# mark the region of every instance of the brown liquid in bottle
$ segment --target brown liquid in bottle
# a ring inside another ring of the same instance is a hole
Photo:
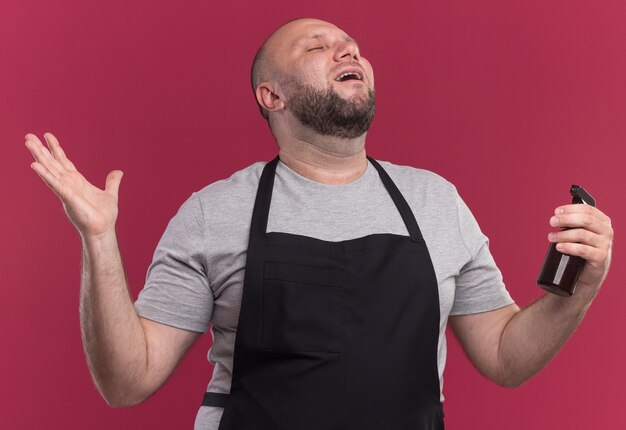
[[[562,296],[571,296],[574,292],[580,271],[585,264],[585,260],[581,257],[564,254],[556,250],[556,243],[551,243],[544,261],[541,271],[537,280],[537,284],[542,288],[552,293]],[[576,203],[587,204],[595,206],[595,201],[583,188],[573,184],[569,192],[573,195],[572,203]]]

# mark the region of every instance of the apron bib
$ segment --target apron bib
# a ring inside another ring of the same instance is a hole
[[[400,213],[410,235],[374,234],[351,240],[331,242],[299,235],[266,231],[277,161],[278,156],[264,167],[259,184],[252,217],[240,313],[234,351],[231,394],[206,392],[202,405],[224,407],[218,430],[440,430],[444,428],[437,362],[440,314],[437,280],[429,253],[415,218],[406,201],[384,169],[374,159],[367,157],[375,168]]]

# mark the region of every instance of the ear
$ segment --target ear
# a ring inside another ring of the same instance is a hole
[[[275,88],[268,82],[262,82],[257,86],[256,91],[256,97],[259,104],[261,106],[265,109],[270,112],[275,112],[284,109],[285,105],[284,102],[275,91]]]

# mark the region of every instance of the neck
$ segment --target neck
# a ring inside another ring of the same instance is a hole
[[[307,136],[303,139],[292,136],[275,136],[279,147],[279,156],[281,161],[290,168],[305,178],[324,184],[337,185],[345,184],[355,181],[363,175],[367,167],[367,162],[365,148],[365,133],[356,139],[344,139],[317,135]]]

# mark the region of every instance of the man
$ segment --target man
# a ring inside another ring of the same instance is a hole
[[[365,154],[365,135],[374,114],[374,77],[370,63],[360,55],[356,42],[334,25],[311,18],[287,22],[266,41],[254,61],[252,82],[258,104],[279,146],[279,157],[268,163],[256,163],[191,195],[170,222],[158,246],[143,290],[134,306],[129,295],[115,234],[118,192],[122,171],[109,172],[104,192],[88,183],[69,161],[54,136],[47,132],[48,150],[30,133],[25,142],[37,161],[31,166],[63,201],[66,212],[82,238],[84,260],[81,290],[81,323],[85,353],[97,388],[112,407],[139,404],[163,384],[190,345],[212,324],[213,345],[209,357],[216,367],[196,420],[196,429],[443,429],[441,384],[446,351],[444,331],[448,320],[472,363],[488,378],[503,386],[518,386],[546,365],[576,328],[599,289],[609,268],[613,233],[608,216],[588,205],[568,205],[557,208],[550,225],[570,228],[549,235],[560,251],[587,259],[574,296],[566,298],[548,294],[521,310],[511,301],[487,247],[487,240],[451,184],[430,172],[371,159]]]

